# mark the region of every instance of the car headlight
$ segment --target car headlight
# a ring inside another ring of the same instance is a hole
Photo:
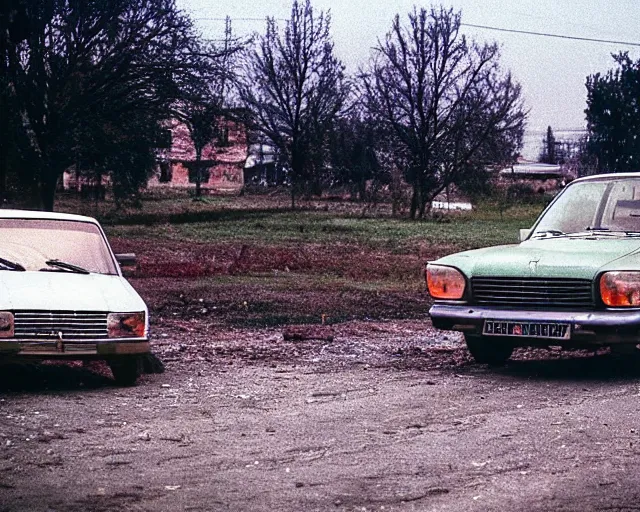
[[[14,336],[14,315],[10,312],[0,312],[0,338],[9,338]]]
[[[611,271],[603,274],[600,279],[600,292],[602,300],[605,305],[615,307],[640,307],[640,272],[628,271]]]
[[[146,321],[145,312],[137,312],[135,313],[112,313],[108,314],[107,319],[108,336],[111,338],[122,338],[145,337],[146,325]]]
[[[427,286],[430,294],[434,299],[455,300],[461,299],[465,293],[466,281],[464,276],[461,272],[454,268],[445,266],[428,264],[426,271]]]

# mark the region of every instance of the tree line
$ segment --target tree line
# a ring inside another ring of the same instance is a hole
[[[110,176],[117,200],[136,197],[156,165],[158,149],[167,145],[167,121],[177,118],[188,126],[199,162],[203,148],[220,134],[215,121],[231,115],[243,122],[259,139],[276,147],[290,179],[292,206],[300,195],[308,195],[327,183],[350,184],[361,198],[367,194],[367,183],[384,184],[401,179],[411,186],[410,217],[424,217],[434,197],[450,185],[475,190],[486,177],[486,167],[511,164],[520,150],[527,114],[520,85],[501,65],[498,45],[470,40],[461,32],[461,13],[445,7],[418,8],[391,20],[389,31],[377,43],[368,62],[350,76],[333,48],[330,13],[316,10],[310,0],[293,1],[290,17],[282,23],[267,17],[265,32],[245,41],[234,36],[228,19],[222,44],[203,39],[188,16],[170,0],[5,0],[0,10],[0,201],[10,187],[18,187],[30,197],[33,204],[52,211],[57,183],[65,169],[74,168],[77,174],[94,177]],[[603,77],[592,77],[594,86],[603,83]],[[602,101],[594,94],[591,103]]]
[[[414,219],[425,214],[435,196],[451,184],[463,185],[480,176],[488,164],[499,165],[511,162],[521,146],[526,114],[521,96],[521,87],[500,67],[498,45],[472,42],[461,34],[461,13],[443,7],[415,8],[404,18],[396,16],[387,35],[377,43],[370,62],[354,76],[345,77],[344,66],[335,55],[330,33],[330,16],[324,12],[316,13],[309,0],[303,3],[294,2],[289,19],[279,31],[274,19],[268,21],[266,33],[246,55],[239,96],[251,113],[250,126],[263,134],[281,150],[290,166],[292,203],[296,193],[303,193],[327,172],[335,179],[355,183],[362,194],[366,180],[391,180],[394,173],[400,173],[412,188],[410,215]]]
[[[31,199],[32,204],[47,210],[53,210],[56,186],[63,172],[73,166],[77,173],[99,178],[109,174],[117,198],[125,198],[145,185],[150,170],[156,165],[156,149],[166,144],[166,120],[190,112],[204,102],[204,91],[221,76],[220,63],[226,53],[200,38],[188,17],[176,8],[173,0],[5,0],[0,8],[0,131],[0,200],[6,192],[7,183],[13,180]]]

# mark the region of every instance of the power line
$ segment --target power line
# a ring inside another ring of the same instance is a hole
[[[271,18],[271,17],[260,18],[254,17],[232,17],[230,21],[254,21],[265,22],[267,18]],[[203,17],[199,18],[193,18],[197,21],[226,21],[227,18],[217,17]],[[282,18],[272,18],[277,21],[286,21],[286,19]]]
[[[540,36],[564,39],[593,42],[631,46],[640,47],[640,43],[610,40],[572,36],[557,34],[546,33],[503,28],[480,25],[465,23],[461,23],[461,25],[471,27],[490,30],[511,33],[523,34]]]
[[[521,30],[513,29],[467,23],[460,23],[463,26],[503,32],[530,35],[563,39],[591,42],[610,44],[615,44],[629,46],[640,47],[640,43],[632,42],[574,36]],[[268,18],[246,17],[233,17],[231,21],[256,21],[263,22]],[[199,18],[194,18],[198,21],[226,21],[227,18],[217,17],[203,17]],[[288,21],[283,18],[272,18],[278,21]]]
[[[579,133],[586,132],[588,128],[584,127],[586,128],[553,128],[554,133],[555,132],[572,132]],[[529,133],[538,133],[542,134],[547,132],[547,129],[531,129],[526,131]]]

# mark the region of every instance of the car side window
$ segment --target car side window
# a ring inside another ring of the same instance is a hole
[[[609,199],[603,214],[602,222],[602,226],[611,230],[640,232],[640,181],[632,180],[626,180],[614,184],[609,195]]]

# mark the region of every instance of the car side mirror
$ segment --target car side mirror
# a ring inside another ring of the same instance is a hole
[[[131,267],[136,266],[137,262],[136,255],[133,253],[126,253],[122,254],[116,254],[115,256],[118,263],[121,267]]]
[[[530,228],[521,228],[519,231],[519,238],[520,242],[524,241],[528,238],[531,233],[532,229]]]
[[[137,269],[137,262],[136,255],[132,253],[127,253],[123,254],[116,254],[115,256],[118,263],[121,269],[122,275],[125,277],[135,277]]]

